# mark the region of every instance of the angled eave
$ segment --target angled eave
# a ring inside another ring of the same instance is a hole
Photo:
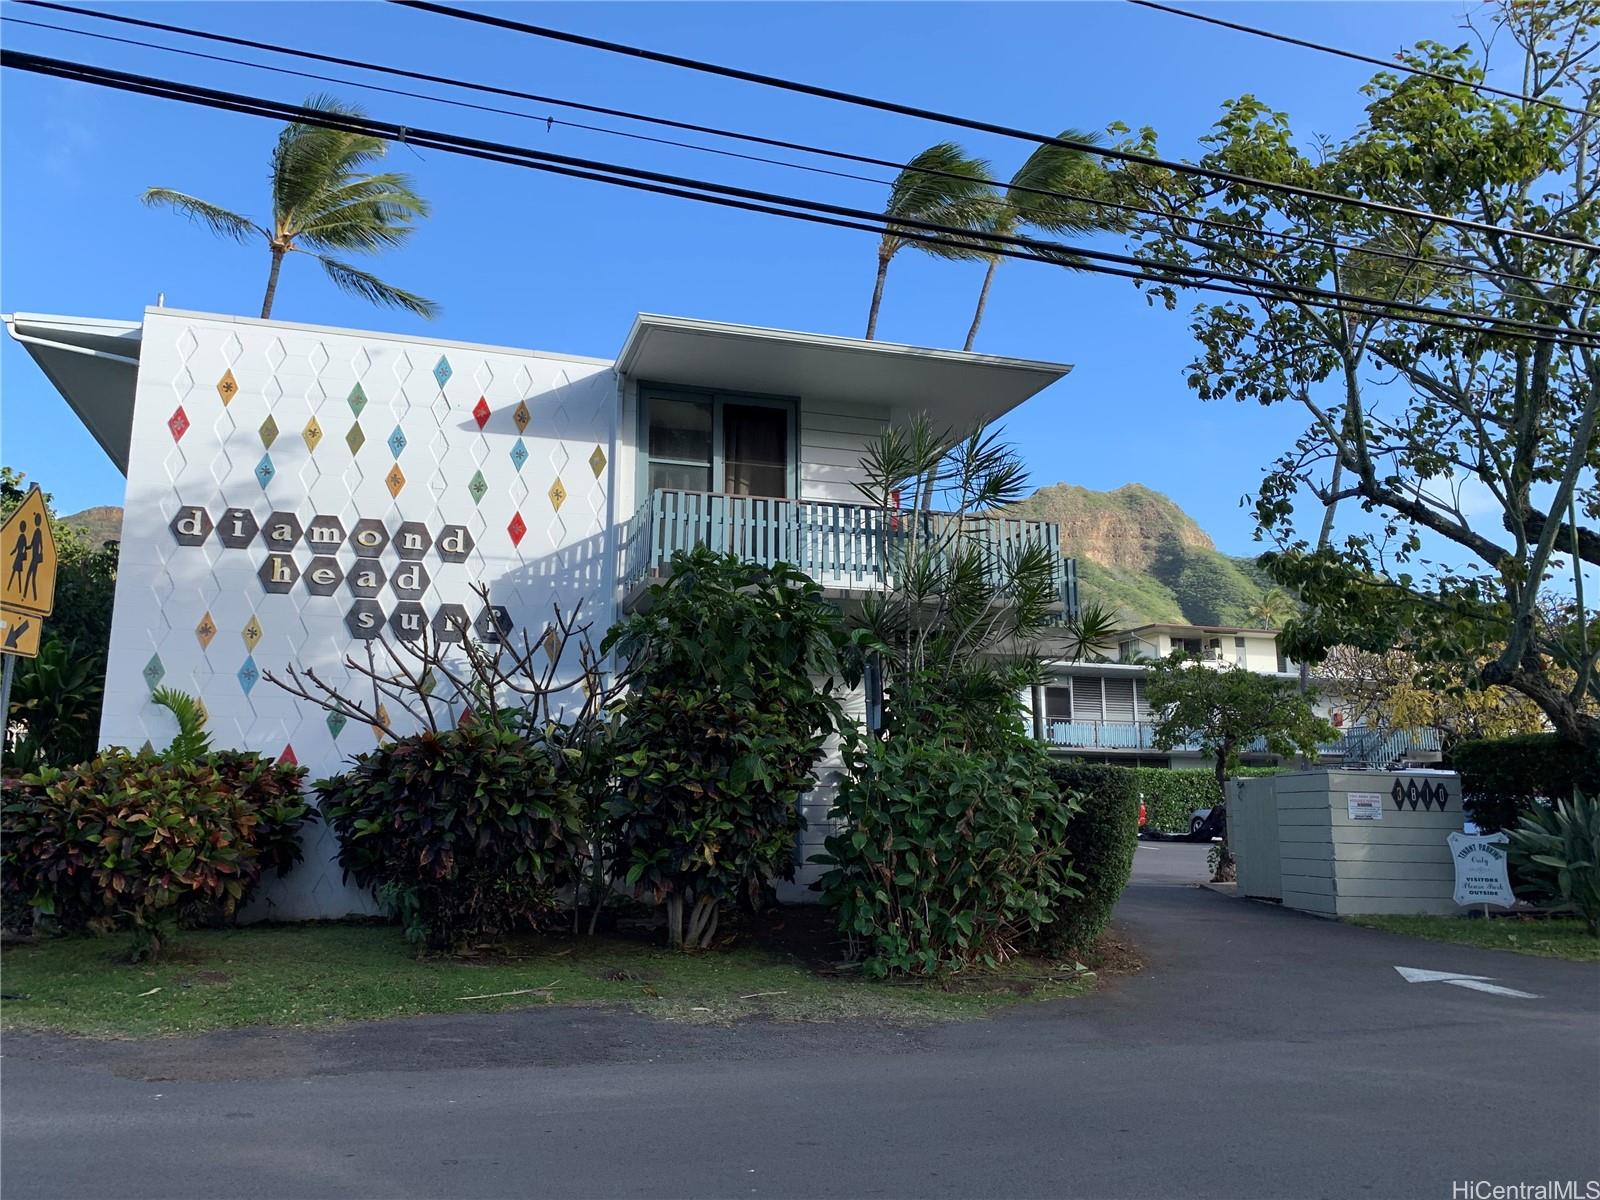
[[[1002,416],[1070,372],[1071,365],[653,314],[637,316],[616,362],[619,373],[640,381],[881,406],[903,412],[925,411],[936,421],[959,431]]]
[[[121,472],[127,472],[142,328],[139,322],[21,313],[0,315],[13,339],[24,347]]]

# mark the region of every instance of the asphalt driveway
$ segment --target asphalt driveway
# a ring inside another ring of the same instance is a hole
[[[1145,957],[1146,969],[1081,1000],[1020,1007],[990,1021],[908,1030],[867,1024],[704,1027],[663,1024],[612,1011],[558,1010],[375,1023],[309,1033],[258,1031],[150,1043],[93,1043],[18,1034],[5,1039],[3,1185],[7,1200],[47,1197],[799,1196],[1450,1197],[1453,1183],[1600,1179],[1600,968],[1425,942],[1331,923],[1201,890],[1205,846],[1145,843],[1117,919]],[[1484,975],[1538,998],[1521,999],[1402,979],[1395,966]]]

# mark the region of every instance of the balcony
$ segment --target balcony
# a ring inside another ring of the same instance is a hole
[[[1413,754],[1437,754],[1440,749],[1438,731],[1433,729],[1403,730],[1385,730],[1354,728],[1318,748],[1320,757],[1345,764],[1381,768]],[[1045,723],[1045,741],[1052,747],[1074,750],[1178,752],[1197,752],[1199,748],[1194,742],[1175,745],[1168,751],[1157,751],[1154,740],[1154,724],[1147,722],[1126,722],[1050,720]],[[1245,753],[1263,754],[1268,752],[1263,739],[1257,739],[1243,749]]]
[[[625,602],[646,582],[665,573],[674,554],[701,546],[767,566],[787,561],[829,590],[859,592],[878,586],[892,571],[898,548],[916,529],[953,519],[942,515],[885,510],[865,505],[820,501],[777,499],[657,489],[636,512],[623,531],[620,578]],[[1001,518],[968,519],[962,525],[1001,555],[1030,544],[1046,545],[1055,557],[1057,590],[1065,614],[1077,611],[1076,562],[1060,555],[1059,528],[1054,523]]]

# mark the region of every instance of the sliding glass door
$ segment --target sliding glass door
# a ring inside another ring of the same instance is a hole
[[[769,498],[794,498],[796,477],[795,408],[793,401],[643,386],[640,391],[646,446],[644,480],[647,490],[670,489]]]

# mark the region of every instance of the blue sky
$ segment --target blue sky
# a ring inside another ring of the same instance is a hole
[[[307,260],[287,266],[273,315],[289,320],[382,329],[599,356],[614,354],[636,310],[854,335],[862,333],[875,263],[872,236],[788,222],[400,147],[389,155],[435,206],[409,247],[368,263],[383,277],[440,301],[444,313],[433,323],[369,307],[336,291]],[[1358,121],[1367,67],[1122,4],[615,4],[520,4],[524,19],[1040,130],[1153,125],[1168,156],[1191,156],[1225,99],[1248,91],[1292,115],[1299,134],[1345,135]],[[227,244],[137,200],[145,186],[171,186],[263,218],[272,123],[7,72],[0,87],[0,309],[133,319],[162,292],[169,307],[255,315],[265,282],[265,247]],[[1238,502],[1300,427],[1292,412],[1198,401],[1183,383],[1192,345],[1185,313],[1150,309],[1129,282],[1011,261],[1000,268],[977,350],[1075,363],[1073,375],[1008,420],[1039,485],[1063,480],[1102,490],[1138,481],[1171,495],[1231,553],[1252,553],[1252,520]],[[137,15],[353,57],[900,159],[951,135],[1010,175],[1027,146],[373,4],[140,4]],[[12,47],[288,100],[330,89],[388,119],[873,208],[883,188],[491,115],[8,25],[0,35]],[[0,454],[54,492],[63,511],[122,502],[123,480],[21,349],[7,337],[0,355]],[[1456,4],[1218,3],[1209,12],[1382,56],[1426,36],[1451,44],[1464,40]],[[878,335],[887,340],[960,347],[983,271],[906,252],[892,265]],[[89,20],[6,4],[7,15],[124,33]],[[528,111],[623,127],[623,123],[525,105]]]

